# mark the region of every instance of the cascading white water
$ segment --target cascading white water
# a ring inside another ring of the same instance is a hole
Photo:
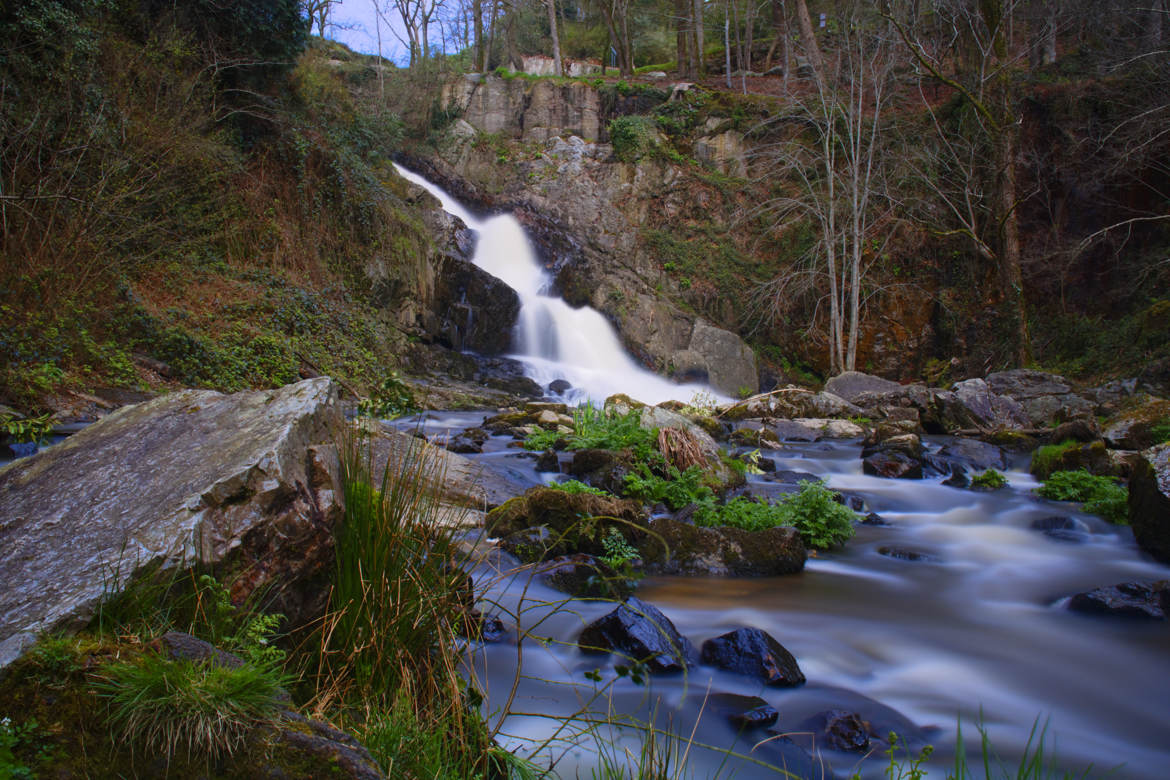
[[[698,392],[712,392],[708,387],[696,384],[677,385],[641,367],[625,352],[614,328],[599,312],[589,307],[573,308],[560,298],[549,294],[552,279],[539,262],[528,238],[519,222],[511,214],[500,214],[483,219],[477,218],[447,193],[417,174],[395,165],[400,175],[430,192],[439,200],[445,211],[457,217],[479,235],[472,262],[511,286],[520,297],[521,309],[513,341],[516,352],[510,356],[524,363],[528,377],[545,387],[558,378],[567,381],[573,388],[565,393],[567,401],[601,400],[616,393],[625,393],[647,404],[671,399],[688,401]]]

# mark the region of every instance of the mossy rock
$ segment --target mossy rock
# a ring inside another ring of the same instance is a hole
[[[715,439],[718,440],[723,438],[725,434],[725,429],[719,420],[712,416],[695,414],[697,415],[686,415],[689,420]]]
[[[990,433],[982,437],[982,440],[1013,452],[1028,452],[1034,450],[1037,445],[1036,437],[1016,431],[1002,430]]]
[[[591,518],[613,518],[612,523],[616,525],[643,525],[646,521],[641,505],[635,501],[584,493],[574,493],[543,487],[535,487],[491,511],[484,522],[490,535],[503,537],[536,526],[546,526],[552,534],[563,534],[570,531],[579,532],[583,522]]]
[[[732,527],[700,527],[671,519],[657,520],[638,544],[647,571],[667,575],[757,577],[793,574],[802,570],[807,559],[807,551],[796,530],[792,528],[778,527],[756,532]]]
[[[732,433],[730,437],[730,443],[738,445],[756,447],[774,445],[779,445],[779,438],[775,432],[769,429],[739,428]]]
[[[1115,461],[1111,458],[1104,442],[1100,441],[1084,444],[1073,441],[1067,441],[1060,444],[1043,447],[1034,453],[1029,469],[1031,473],[1039,479],[1044,480],[1056,471],[1073,471],[1083,468],[1095,475],[1115,476],[1117,472]]]

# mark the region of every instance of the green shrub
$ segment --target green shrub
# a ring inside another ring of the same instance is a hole
[[[661,502],[674,511],[692,504],[709,504],[714,502],[715,495],[711,488],[703,483],[704,473],[700,467],[692,466],[681,472],[671,464],[666,465],[667,476],[663,477],[652,472],[644,463],[639,463],[637,472],[625,475],[624,492],[627,496],[650,503]]]
[[[805,480],[799,483],[800,491],[782,497],[776,504],[769,504],[763,500],[738,497],[722,506],[704,506],[696,514],[696,523],[705,526],[732,526],[754,531],[780,526],[796,528],[806,546],[813,549],[827,549],[844,543],[854,535],[853,521],[857,518],[856,513],[836,501],[834,492],[822,482]]]
[[[109,703],[109,722],[117,738],[152,755],[163,755],[169,763],[182,749],[190,759],[205,756],[214,760],[232,753],[243,745],[249,732],[256,726],[273,720],[284,707],[283,677],[271,667],[260,667],[249,664],[231,668],[211,662],[173,661],[148,653],[136,662],[119,662],[105,668],[95,687]]]
[[[574,431],[567,435],[543,429],[535,432],[526,439],[524,447],[530,450],[547,450],[558,440],[564,437],[570,450],[592,449],[631,450],[635,458],[641,461],[658,461],[656,446],[658,431],[652,428],[643,428],[641,424],[641,413],[637,408],[622,415],[611,407],[601,409],[585,403],[574,411]]]
[[[0,717],[0,778],[16,780],[31,780],[36,776],[25,761],[30,761],[35,764],[47,758],[52,749],[42,743],[43,733],[37,721],[31,719],[21,723],[14,723],[10,717]]]
[[[971,487],[976,488],[995,490],[999,489],[1008,485],[1008,481],[1005,476],[994,469],[989,469],[971,478]]]
[[[1102,517],[1115,524],[1126,524],[1128,513],[1128,490],[1111,477],[1094,475],[1083,469],[1071,471],[1058,471],[1051,474],[1037,492],[1041,496],[1052,500],[1081,502],[1085,511]]]
[[[28,442],[41,443],[47,438],[54,425],[54,417],[51,412],[40,416],[31,418],[19,418],[6,414],[0,414],[0,439],[7,437],[16,442]]]
[[[1170,420],[1162,420],[1150,426],[1150,434],[1155,444],[1158,444],[1170,442]]]
[[[562,491],[571,494],[588,494],[602,496],[606,496],[610,495],[607,491],[588,485],[578,480],[568,480],[564,482],[554,483],[547,486],[548,488]]]
[[[615,156],[619,161],[630,163],[636,162],[652,150],[656,139],[656,130],[654,121],[648,117],[635,115],[615,117],[609,124],[609,132]]]
[[[388,371],[380,384],[373,389],[368,397],[361,400],[358,406],[358,414],[384,419],[391,419],[407,415],[419,411],[419,405],[408,385],[404,382],[395,371]]]

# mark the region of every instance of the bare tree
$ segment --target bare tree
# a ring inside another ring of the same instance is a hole
[[[564,76],[563,69],[560,46],[556,5],[556,0],[545,0],[549,23],[553,58],[554,62],[554,72],[556,76]]]
[[[897,158],[883,148],[889,85],[892,73],[888,42],[867,31],[850,18],[844,23],[834,70],[822,73],[816,93],[795,103],[795,112],[776,119],[777,124],[800,128],[763,151],[769,179],[796,181],[800,185],[766,202],[761,208],[772,215],[779,230],[795,222],[810,220],[816,226],[818,239],[805,259],[811,266],[809,277],[821,281],[826,288],[829,356],[832,373],[856,367],[860,326],[864,312],[868,271],[888,240],[892,227],[892,202],[885,183],[886,168]],[[762,286],[760,296],[771,299],[774,312],[782,308],[792,278],[785,274]]]

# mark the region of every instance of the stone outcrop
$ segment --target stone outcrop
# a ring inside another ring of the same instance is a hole
[[[1070,383],[1061,376],[1030,369],[1016,369],[988,375],[986,381],[990,391],[1002,397],[1009,398],[1018,403],[1032,426],[1041,427],[1078,418],[1093,417],[1095,404],[1074,392]]]
[[[900,390],[901,384],[879,377],[855,371],[846,371],[828,380],[825,385],[825,390],[834,394],[850,402],[855,403],[867,393],[885,393]]]
[[[59,445],[0,469],[0,667],[14,660],[38,633],[85,624],[102,598],[116,593],[144,572],[200,564],[231,569],[233,596],[276,585],[274,608],[294,620],[314,610],[314,602],[323,597],[318,579],[329,574],[332,561],[331,526],[342,512],[334,452],[314,445],[327,440],[340,422],[335,384],[328,378],[315,378],[274,390],[224,395],[213,391],[185,390],[114,412]]]
[[[1144,451],[1136,464],[1130,481],[1128,503],[1130,523],[1139,546],[1160,561],[1170,563],[1170,444],[1162,444]]]
[[[444,86],[440,100],[447,108],[459,111],[462,119],[473,127],[485,133],[501,133],[531,141],[543,142],[567,132],[592,140],[603,140],[600,94],[590,85],[580,82],[562,84],[547,80],[504,79],[494,75],[471,74]]]

